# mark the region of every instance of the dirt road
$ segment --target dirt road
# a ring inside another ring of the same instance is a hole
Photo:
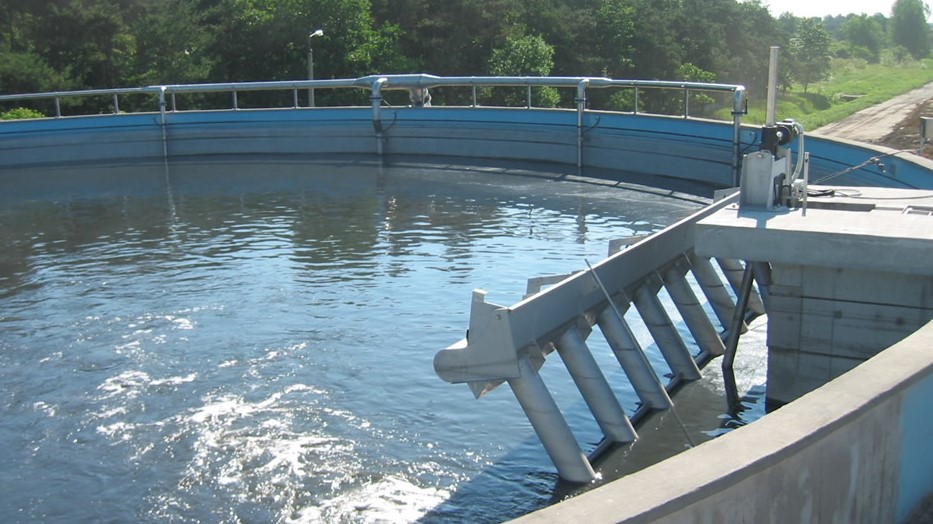
[[[875,143],[882,143],[884,139],[895,134],[902,128],[907,127],[906,122],[926,102],[933,99],[933,82],[925,86],[877,105],[863,110],[841,121],[816,129],[812,133],[830,137],[843,138],[851,140]],[[919,135],[917,130],[909,129],[915,135]],[[919,129],[919,117],[917,117],[917,129]]]

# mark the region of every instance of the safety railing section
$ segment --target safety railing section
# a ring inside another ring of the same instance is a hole
[[[552,351],[558,352],[608,443],[628,443],[638,438],[632,423],[596,362],[586,342],[595,325],[602,333],[638,398],[633,418],[639,418],[651,410],[666,410],[673,406],[669,393],[680,383],[699,379],[702,365],[725,352],[724,337],[735,316],[739,282],[733,282],[736,270],[741,277],[741,262],[731,260],[719,261],[720,271],[710,261],[693,253],[695,223],[732,202],[734,197],[713,205],[577,273],[509,307],[486,302],[484,291],[474,290],[466,338],[437,353],[434,360],[435,372],[446,382],[468,384],[476,399],[504,382],[509,384],[562,478],[572,482],[590,482],[596,475],[538,371]],[[633,304],[673,376],[663,385],[624,315]],[[700,352],[694,355],[658,294],[664,288]],[[711,307],[705,308],[687,277],[690,273]],[[757,314],[765,313],[756,294],[748,307]]]
[[[600,77],[442,77],[423,74],[376,75],[352,79],[282,81],[151,86],[139,88],[52,92],[48,93],[0,95],[0,105],[47,101],[53,101],[55,118],[62,118],[62,101],[98,97],[109,99],[108,110],[115,114],[121,113],[120,97],[144,95],[153,97],[153,103],[137,105],[141,107],[157,107],[162,126],[167,122],[166,113],[181,111],[176,99],[177,95],[200,95],[228,93],[230,97],[229,110],[240,111],[239,93],[291,91],[291,109],[299,109],[299,92],[319,89],[342,90],[367,90],[369,94],[374,132],[377,138],[377,153],[381,154],[383,139],[382,111],[386,103],[384,91],[392,90],[408,91],[411,107],[425,107],[431,105],[430,89],[443,88],[467,88],[471,90],[471,107],[479,107],[478,89],[524,87],[526,91],[526,108],[532,108],[532,88],[562,88],[575,90],[574,104],[577,115],[577,168],[582,171],[584,150],[585,118],[588,91],[595,89],[627,89],[633,92],[633,114],[644,113],[642,99],[647,91],[674,91],[682,93],[682,117],[690,118],[690,101],[694,95],[704,93],[724,93],[730,95],[733,129],[732,168],[734,179],[738,180],[740,160],[740,125],[747,106],[745,90],[741,85],[683,82],[613,79]],[[93,114],[102,113],[98,108]]]
[[[583,88],[574,100],[575,104],[585,100],[585,88],[631,89],[632,93],[632,113],[648,113],[642,100],[646,92],[660,90],[680,92],[681,116],[687,118],[691,116],[691,101],[697,94],[718,92],[731,94],[733,112],[745,114],[745,89],[739,85],[709,83],[612,79],[601,77],[443,77],[424,74],[406,74],[402,75],[374,75],[352,79],[308,80],[226,83],[160,85],[144,87],[0,95],[0,104],[44,100],[52,100],[55,106],[54,118],[62,118],[61,100],[103,97],[110,99],[110,112],[121,113],[120,99],[132,95],[147,94],[155,98],[163,91],[167,94],[168,111],[182,110],[176,102],[175,94],[229,93],[229,109],[240,110],[238,93],[264,91],[268,92],[287,91],[291,93],[292,108],[300,108],[299,95],[306,90],[319,89],[360,89],[372,91],[375,96],[383,89],[405,90],[410,92],[410,100],[414,106],[424,106],[430,89],[456,87],[471,88],[470,107],[481,107],[478,88],[513,87],[526,88],[524,108],[533,108],[532,88]]]

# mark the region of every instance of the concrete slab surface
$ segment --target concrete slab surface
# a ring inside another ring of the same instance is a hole
[[[868,188],[832,188],[835,192],[833,197],[811,198],[806,214],[802,209],[769,211],[740,211],[737,205],[729,206],[699,222],[696,227],[696,252],[702,256],[726,257],[745,260],[826,267],[836,267],[929,276],[933,274],[933,266],[928,259],[933,247],[933,191]]]

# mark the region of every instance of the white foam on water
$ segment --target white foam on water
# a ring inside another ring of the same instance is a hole
[[[105,392],[105,398],[120,395],[124,395],[130,397],[134,397],[140,395],[140,388],[148,384],[151,380],[149,375],[145,372],[134,370],[129,370],[117,375],[109,378],[96,389]]]
[[[422,487],[402,477],[391,475],[373,481],[355,489],[346,491],[318,505],[302,508],[284,520],[291,524],[305,524],[325,522],[343,522],[385,524],[414,522],[450,498],[450,491],[431,487]]]

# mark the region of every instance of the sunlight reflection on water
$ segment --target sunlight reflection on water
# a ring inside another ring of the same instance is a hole
[[[20,175],[23,182],[0,199],[0,386],[2,460],[0,464],[0,517],[4,520],[89,520],[319,522],[500,521],[546,504],[556,476],[522,412],[506,389],[475,402],[466,387],[445,384],[433,374],[433,353],[460,338],[468,322],[470,291],[477,286],[489,289],[494,302],[511,303],[521,298],[527,277],[575,271],[604,256],[610,239],[651,232],[697,209],[697,203],[601,185],[553,181],[547,177],[415,168],[214,162],[173,166],[169,178],[157,167],[38,170]],[[548,379],[558,398],[578,394],[568,377]],[[576,428],[589,446],[599,439],[593,424]]]

